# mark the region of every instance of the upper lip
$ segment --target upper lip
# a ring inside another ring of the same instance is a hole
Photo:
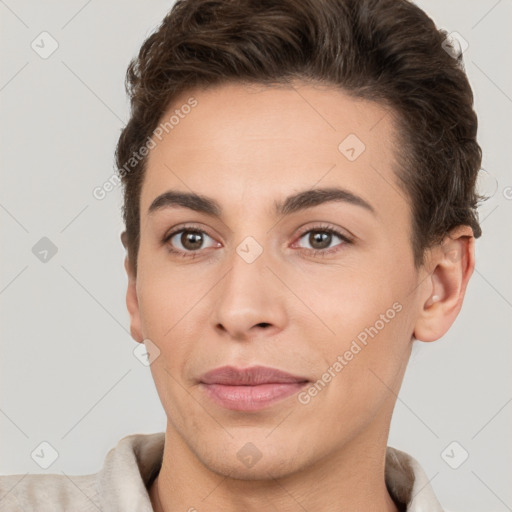
[[[308,382],[307,377],[297,376],[291,374],[274,368],[262,366],[255,366],[248,368],[238,368],[231,366],[223,366],[210,371],[204,374],[200,379],[202,383],[206,384],[241,385],[255,385],[271,383],[285,383]]]

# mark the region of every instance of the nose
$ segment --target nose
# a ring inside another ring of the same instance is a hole
[[[216,294],[214,310],[211,317],[215,328],[221,335],[240,341],[247,340],[256,336],[270,337],[277,334],[285,328],[287,319],[284,300],[285,295],[283,284],[275,277],[276,270],[271,271],[267,265],[270,262],[264,251],[255,261],[248,263],[233,250],[229,269],[219,284]]]

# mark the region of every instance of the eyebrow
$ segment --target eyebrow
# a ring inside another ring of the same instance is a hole
[[[359,196],[345,189],[334,187],[322,188],[311,189],[299,192],[286,198],[282,201],[274,201],[274,211],[276,216],[284,216],[329,202],[342,202],[358,206],[370,212],[375,215],[376,213],[372,205]],[[148,209],[148,214],[151,214],[159,210],[170,207],[184,207],[210,216],[221,217],[222,213],[222,208],[219,203],[215,200],[206,196],[181,191],[169,190],[155,198]]]

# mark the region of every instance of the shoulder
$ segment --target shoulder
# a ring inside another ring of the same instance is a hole
[[[33,509],[36,504],[38,512],[63,512],[72,508],[77,512],[88,512],[93,510],[97,511],[99,504],[97,499],[96,482],[96,474],[76,476],[70,476],[55,474],[26,474],[0,476],[0,511],[5,512],[20,512]]]
[[[21,474],[0,476],[0,512],[26,512],[33,509],[39,512],[89,512],[101,510],[151,510],[146,490],[147,486],[160,467],[165,439],[165,434],[162,432],[153,434],[131,434],[120,439],[115,447],[111,448],[106,455],[101,470],[96,473],[84,475],[48,474]]]

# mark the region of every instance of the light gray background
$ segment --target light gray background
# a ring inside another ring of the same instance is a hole
[[[0,100],[1,160],[0,219],[2,232],[0,290],[1,317],[0,388],[0,474],[50,473],[83,474],[99,471],[108,450],[124,435],[165,430],[165,417],[149,371],[131,352],[138,346],[129,336],[129,319],[125,307],[124,251],[121,244],[120,187],[99,202],[91,193],[114,173],[114,146],[129,113],[123,85],[127,64],[173,4],[169,1],[74,0],[52,2],[0,0],[1,37]],[[476,244],[477,265],[460,315],[447,335],[436,343],[417,343],[395,409],[389,443],[419,459],[440,501],[449,511],[512,511],[511,465],[512,386],[510,380],[512,318],[511,265],[512,176],[510,169],[512,139],[511,0],[423,0],[418,4],[443,28],[459,32],[470,45],[465,54],[466,67],[475,95],[480,124],[479,139],[484,152],[483,166],[490,176],[481,185],[494,196],[480,210],[484,235]],[[48,31],[60,46],[48,59],[42,59],[30,46],[42,31]],[[45,471],[30,456],[43,440],[56,448],[59,458]],[[457,469],[450,468],[440,454],[454,440],[469,453],[469,458]],[[44,264],[31,251],[40,238],[49,237],[59,251]]]

